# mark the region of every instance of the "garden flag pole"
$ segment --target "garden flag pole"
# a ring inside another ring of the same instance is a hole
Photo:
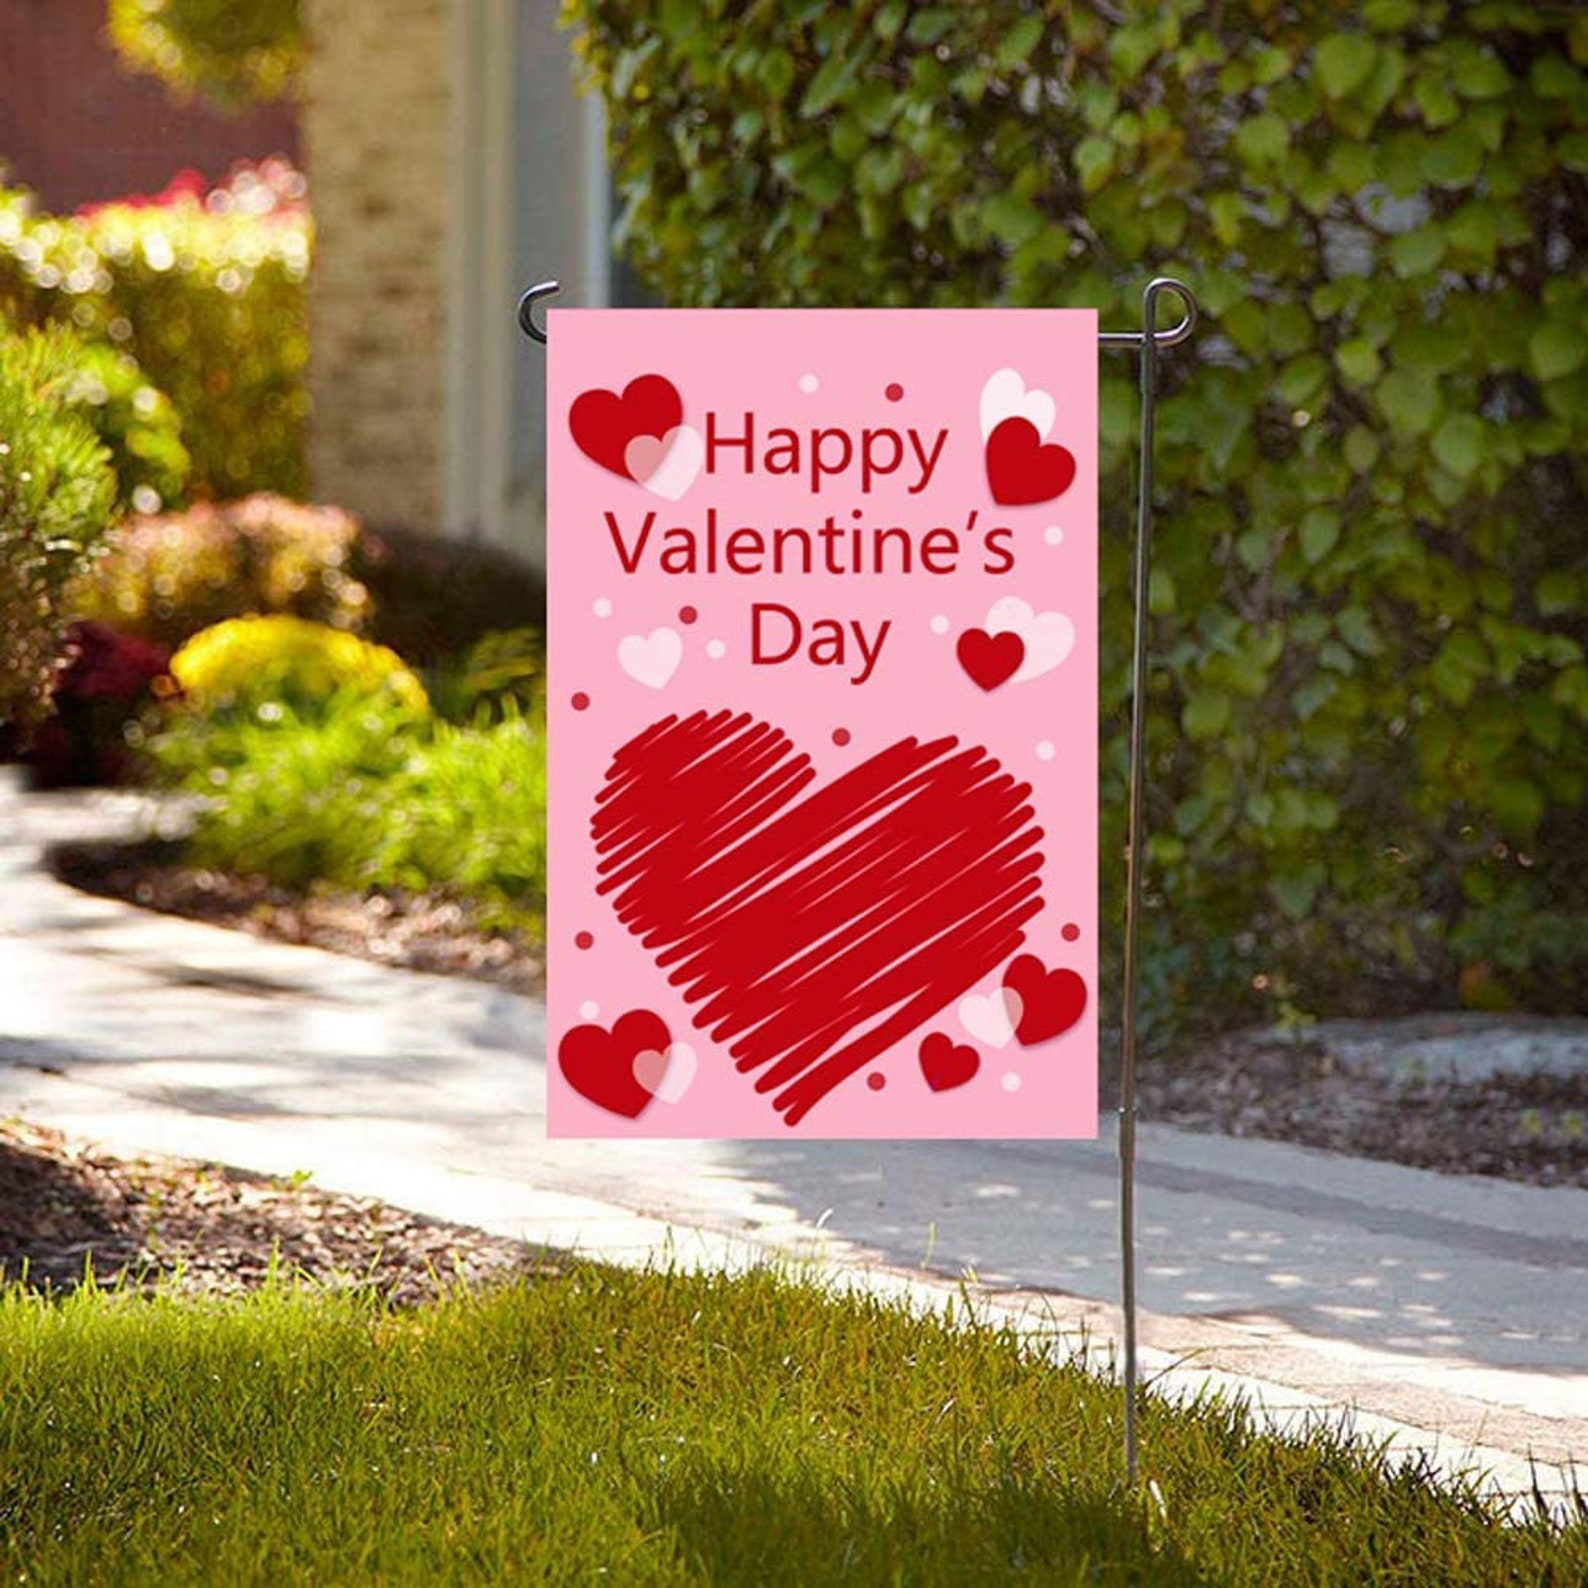
[[[571,311],[549,381],[549,501],[591,534],[569,536],[550,634],[576,690],[553,698],[565,753],[552,784],[552,821],[588,830],[559,854],[563,927],[550,938],[570,976],[551,978],[548,1122],[552,1135],[764,1135],[795,1129],[852,1139],[1096,1134],[1096,797],[1096,381],[1090,346],[1139,351],[1141,389],[1118,1136],[1127,1480],[1138,1481],[1135,1231],[1136,1057],[1154,434],[1159,352],[1192,334],[1196,301],[1182,282],[1158,277],[1145,287],[1141,330],[1099,333],[1088,310],[933,310],[930,333],[885,311],[765,311]],[[866,729],[892,734],[900,706],[956,731],[868,751]],[[545,345],[534,305],[560,290],[553,280],[530,287],[518,304],[522,331]],[[1020,950],[1048,895],[1065,926],[1030,939],[1060,963]],[[1180,321],[1160,329],[1159,298],[1180,298]],[[1057,592],[1067,609],[1039,611],[1010,587],[1040,601]],[[954,1010],[959,1028],[919,1033]]]

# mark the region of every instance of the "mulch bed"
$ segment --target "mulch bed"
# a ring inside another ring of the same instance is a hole
[[[215,925],[238,928],[278,941],[316,946],[402,968],[488,981],[516,993],[533,995],[544,991],[544,969],[539,947],[517,933],[486,930],[468,903],[431,894],[392,890],[363,895],[319,887],[307,895],[280,888],[263,878],[216,871],[181,863],[181,844],[153,841],[130,846],[105,843],[61,844],[50,850],[49,861],[57,876],[82,890]]]
[[[1284,1141],[1445,1172],[1493,1176],[1535,1184],[1588,1187],[1588,1075],[1506,1073],[1467,1083],[1432,1076],[1404,1082],[1369,1064],[1347,1061],[1313,1037],[1285,1038],[1264,1030],[1232,1033],[1188,1052],[1142,1065],[1138,1081],[1139,1116],[1188,1128]]]
[[[1348,1062],[1313,1037],[1287,1038],[1262,1030],[1233,1033],[1142,1064],[1139,1076],[1139,1117],[1189,1128],[1287,1141],[1448,1172],[1488,1175],[1543,1185],[1588,1186],[1588,1076],[1506,1074],[1471,1084],[1436,1078],[1400,1082],[1372,1065]],[[182,865],[177,845],[118,846],[79,844],[57,848],[51,858],[59,876],[89,891],[285,941],[308,943],[404,967],[483,979],[522,993],[541,993],[545,974],[538,945],[483,931],[462,904],[421,895],[291,894],[257,878],[237,877]],[[1105,1035],[1101,1094],[1111,1107],[1117,1096],[1115,1041]]]
[[[163,1281],[189,1293],[236,1294],[258,1289],[272,1271],[333,1288],[371,1290],[398,1307],[417,1305],[460,1283],[471,1285],[555,1271],[546,1253],[475,1229],[432,1221],[372,1200],[332,1193],[294,1180],[276,1180],[217,1165],[159,1157],[123,1159],[50,1130],[14,1121],[0,1121],[0,1284],[19,1281],[39,1293],[60,1293],[77,1287],[90,1264],[96,1283],[146,1290]]]

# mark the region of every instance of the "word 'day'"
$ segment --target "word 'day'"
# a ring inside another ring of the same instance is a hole
[[[551,311],[548,356],[548,1120],[554,1136],[791,1137],[1085,1137],[1096,1132],[1097,482],[1096,324],[1089,311]]]

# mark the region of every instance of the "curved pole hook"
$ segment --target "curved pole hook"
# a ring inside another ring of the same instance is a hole
[[[517,313],[519,325],[525,334],[542,346],[547,342],[546,330],[534,319],[534,305],[543,298],[548,298],[561,291],[560,282],[554,279],[548,279],[531,286],[520,298]]]
[[[1143,294],[1144,323],[1150,331],[1157,346],[1163,347],[1174,346],[1188,339],[1195,327],[1198,313],[1196,299],[1190,288],[1176,278],[1157,277],[1150,281]],[[1174,326],[1159,329],[1156,318],[1157,300],[1164,291],[1170,291],[1179,297],[1183,306],[1182,317]]]

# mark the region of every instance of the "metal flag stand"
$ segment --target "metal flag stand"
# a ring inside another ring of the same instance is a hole
[[[1176,278],[1156,277],[1143,289],[1141,330],[1098,333],[1099,347],[1106,350],[1139,350],[1141,408],[1134,580],[1134,624],[1126,856],[1126,909],[1124,934],[1118,1154],[1120,1169],[1121,1296],[1124,1334],[1124,1440],[1127,1483],[1134,1488],[1139,1474],[1137,1419],[1138,1380],[1135,1212],[1136,1102],[1135,1075],[1143,834],[1144,743],[1148,657],[1148,589],[1150,577],[1155,424],[1159,352],[1188,340],[1195,327],[1198,306],[1191,290]],[[561,291],[559,281],[548,280],[529,287],[518,303],[518,323],[525,334],[541,345],[547,342],[546,330],[533,317],[536,303]],[[1159,298],[1171,291],[1182,301],[1182,315],[1176,325],[1158,328]]]

